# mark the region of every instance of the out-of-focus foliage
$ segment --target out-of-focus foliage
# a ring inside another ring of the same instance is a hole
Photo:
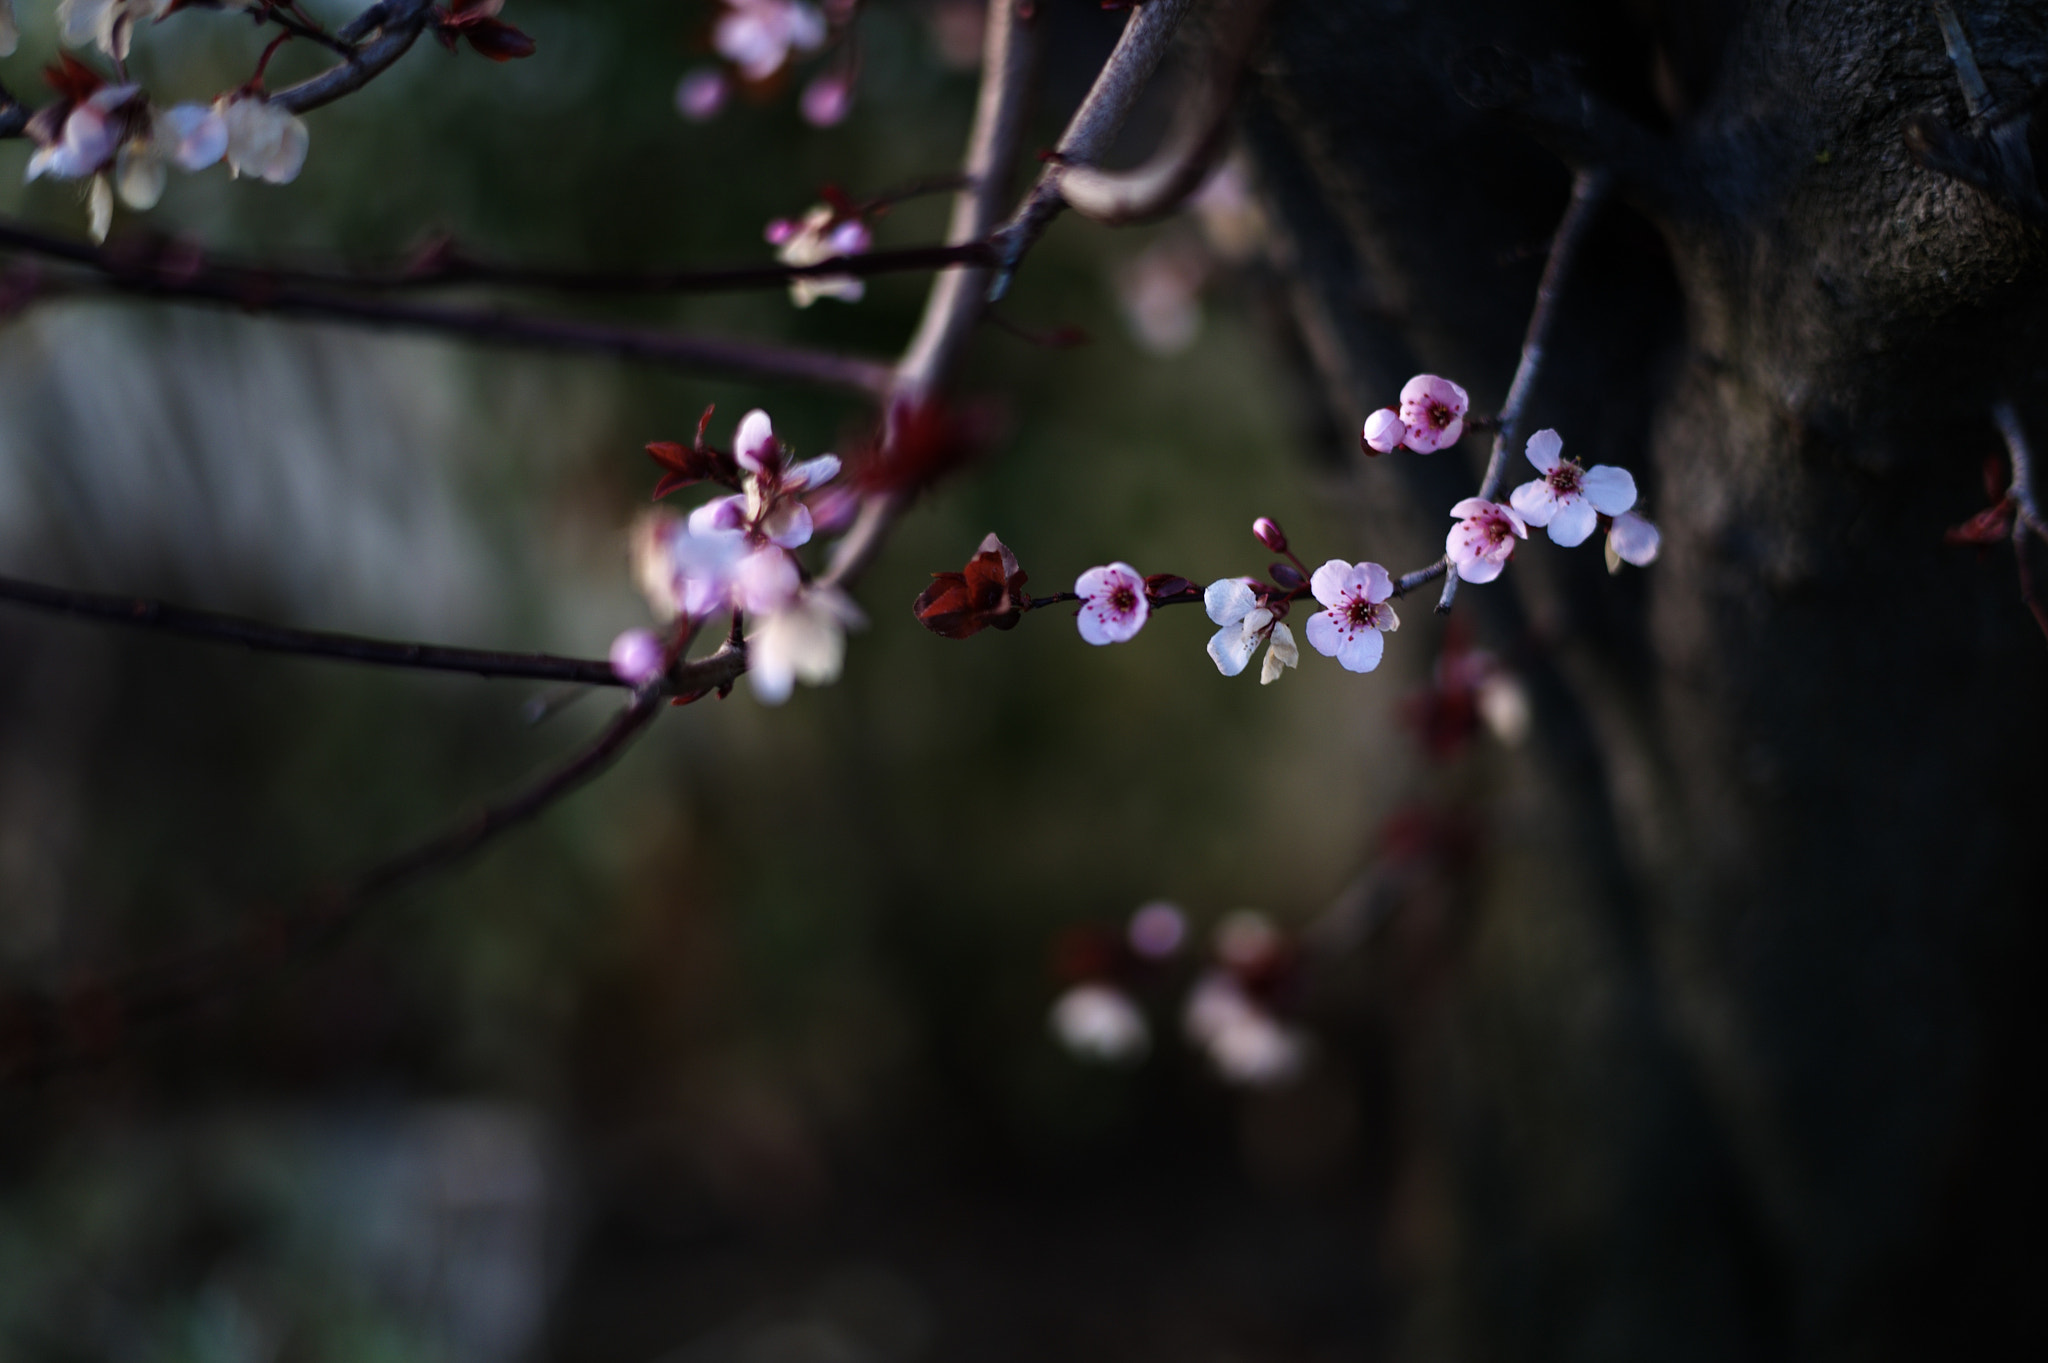
[[[124,1044],[103,1069],[0,1094],[0,1357],[180,1360],[601,1358],[1302,1357],[1372,1336],[1367,1126],[1386,1123],[1342,1006],[1308,1080],[1274,1096],[1227,1094],[1185,1052],[1167,995],[1152,1000],[1156,1055],[1134,1074],[1090,1071],[1055,1049],[1044,1025],[1060,933],[1168,895],[1206,926],[1241,904],[1307,923],[1350,881],[1417,763],[1391,719],[1437,626],[1417,609],[1381,673],[1360,679],[1314,658],[1270,688],[1215,675],[1197,609],[1163,611],[1131,645],[1088,649],[1061,613],[954,643],[918,628],[912,598],[997,530],[1044,592],[1111,558],[1201,579],[1264,568],[1249,519],[1273,514],[1310,558],[1376,556],[1347,526],[1345,488],[1305,454],[1293,376],[1264,342],[1243,280],[1212,289],[1199,337],[1167,359],[1128,339],[1114,284],[1166,229],[1120,235],[1065,222],[1030,260],[1004,312],[1027,327],[1082,326],[1092,345],[1052,351],[985,327],[961,383],[1003,417],[986,459],[924,500],[858,588],[869,617],[840,684],[769,712],[741,693],[671,714],[617,772],[468,867],[378,908],[363,929],[247,996]],[[333,627],[592,655],[643,614],[625,572],[623,530],[656,478],[640,447],[765,404],[800,454],[847,448],[872,418],[844,399],[632,368],[120,302],[44,306],[0,330],[0,571]],[[274,659],[8,613],[0,618],[0,978],[37,989],[193,941],[418,836],[582,740],[613,698]],[[827,182],[861,195],[953,168],[972,107],[973,78],[936,60],[928,4],[870,5],[855,112],[829,132],[802,124],[791,87],[696,126],[675,116],[674,83],[704,52],[708,5],[512,2],[539,55],[503,66],[422,46],[365,93],[314,115],[306,172],[289,188],[180,176],[148,222],[116,220],[250,255],[389,262],[437,230],[488,257],[613,266],[765,260],[761,224],[805,209]],[[882,278],[861,304],[792,309],[781,292],[562,306],[710,331],[893,354],[916,322],[924,280]],[[164,98],[204,98],[244,77],[262,39],[230,15],[190,11],[137,37],[136,76]],[[1048,6],[1058,48],[1039,146],[1119,21],[1080,3]],[[18,186],[21,143],[0,144],[0,212],[82,231],[73,185]],[[52,49],[46,4],[24,0],[22,49],[0,71],[20,91]],[[879,223],[879,246],[935,240],[944,198],[907,204]],[[288,47],[280,79],[318,64]]]

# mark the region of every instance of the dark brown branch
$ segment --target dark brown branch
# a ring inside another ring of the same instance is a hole
[[[1495,501],[1503,475],[1510,443],[1519,435],[1519,427],[1543,361],[1563,284],[1587,229],[1607,193],[1611,178],[1601,169],[1585,169],[1576,174],[1571,199],[1555,233],[1538,288],[1517,367],[1501,411],[1489,460],[1476,496],[1484,500]],[[1450,611],[1460,580],[1455,573],[1449,573],[1437,607],[1439,614]]]
[[[236,616],[187,608],[151,599],[71,590],[0,575],[0,601],[53,613],[265,652],[397,668],[464,673],[483,677],[573,682],[581,685],[623,687],[608,661],[464,648],[289,628]],[[738,675],[733,657],[723,655],[678,665],[669,675],[671,689],[680,694],[725,684]]]
[[[233,937],[179,958],[102,982],[83,984],[58,997],[0,1001],[0,1080],[31,1078],[104,1056],[139,1024],[251,987],[291,959],[330,940],[353,923],[373,900],[469,857],[507,831],[532,820],[603,772],[641,735],[662,707],[664,690],[654,686],[635,693],[630,703],[582,750],[522,788],[437,835],[371,867],[346,882],[311,897],[295,911],[255,918]]]

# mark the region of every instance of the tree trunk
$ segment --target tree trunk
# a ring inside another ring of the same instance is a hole
[[[1503,397],[1571,164],[1607,166],[1618,189],[1580,260],[1526,430],[1556,426],[1570,456],[1632,468],[1666,540],[1657,565],[1609,580],[1597,551],[1527,544],[1501,582],[1459,596],[1494,645],[1527,660],[1538,738],[1499,779],[1454,986],[1402,1041],[1413,1121],[1448,1159],[1399,1174],[1395,1246],[1419,1293],[1408,1341],[1419,1355],[1596,1358],[1914,1357],[2043,1339],[2042,1177],[2020,1122],[2042,1051],[2042,834],[2048,831],[2048,646],[2020,600],[2012,550],[1946,547],[1942,532],[1984,506],[1983,460],[2002,451],[1990,408],[2004,398],[2048,441],[2048,374],[2041,357],[2048,240],[2025,212],[2035,187],[2024,158],[1965,183],[1915,163],[1905,121],[1932,114],[1967,161],[1969,114],[1932,5],[1919,1],[1301,0],[1281,12],[1249,125],[1304,346],[1350,430],[1419,369],[1462,379],[1483,411]],[[1407,565],[1438,552],[1441,513],[1476,486],[1476,461],[1403,455],[1369,465],[1368,556]],[[1961,18],[2000,113],[2024,109],[2048,71],[2048,5],[1981,0]]]

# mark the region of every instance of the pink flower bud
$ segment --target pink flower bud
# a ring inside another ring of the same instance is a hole
[[[1382,408],[1372,413],[1365,421],[1362,433],[1362,445],[1368,457],[1391,452],[1400,447],[1406,438],[1408,429],[1397,411],[1391,408]]]
[[[617,636],[610,649],[609,658],[613,670],[620,680],[634,687],[643,686],[657,678],[667,669],[661,642],[653,632],[645,629],[630,629]]]
[[[1267,517],[1260,517],[1254,521],[1252,531],[1256,538],[1269,549],[1277,553],[1286,553],[1288,546],[1288,541],[1283,531],[1275,521]]]
[[[815,127],[824,128],[836,126],[846,118],[852,106],[852,85],[845,73],[829,72],[813,80],[805,89],[800,99],[800,111],[805,121]]]
[[[716,117],[723,109],[730,93],[730,85],[723,71],[717,68],[705,67],[691,71],[681,79],[675,93],[675,104],[683,119],[695,123],[706,122]]]

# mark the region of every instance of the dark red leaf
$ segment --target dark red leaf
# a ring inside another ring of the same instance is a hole
[[[1987,545],[1999,543],[2011,535],[2014,508],[2010,499],[2004,499],[1980,512],[1968,521],[1945,531],[1944,540],[1949,545]]]
[[[515,27],[496,20],[485,20],[464,29],[464,36],[475,51],[493,61],[502,62],[533,56],[537,45],[531,37]]]

